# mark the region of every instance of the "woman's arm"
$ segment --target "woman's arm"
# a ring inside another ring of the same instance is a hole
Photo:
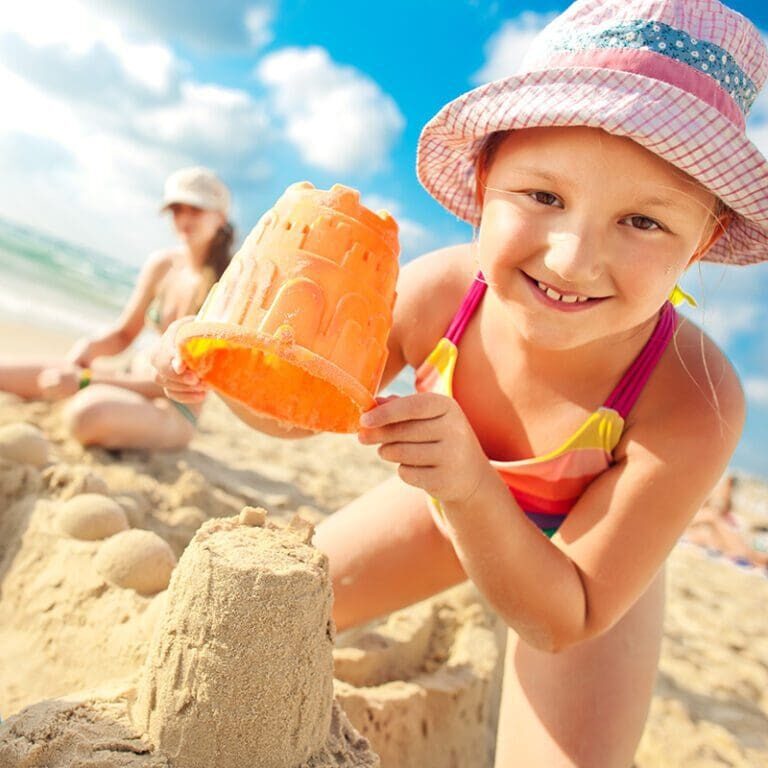
[[[152,379],[141,378],[118,372],[93,372],[86,368],[82,368],[69,364],[65,366],[57,366],[42,369],[37,376],[37,385],[39,396],[46,400],[53,401],[72,396],[85,386],[92,384],[105,384],[119,387],[136,392],[149,399],[164,397],[163,389]]]
[[[137,378],[129,374],[117,372],[112,373],[95,371],[91,375],[90,384],[103,384],[115,386],[135,392],[149,399],[165,397],[163,390],[154,380],[141,378]]]
[[[82,367],[89,367],[96,357],[117,355],[129,346],[142,330],[146,311],[154,297],[159,283],[171,267],[173,257],[170,251],[161,251],[152,255],[144,265],[129,300],[114,327],[95,339],[80,339],[75,343],[66,356],[67,361]]]

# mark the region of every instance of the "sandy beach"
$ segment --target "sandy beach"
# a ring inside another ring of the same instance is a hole
[[[44,730],[47,720],[79,722],[70,712],[74,693],[91,701],[108,727],[129,728],[125,713],[148,653],[153,632],[164,615],[167,580],[203,522],[238,515],[244,505],[265,508],[276,521],[298,514],[314,523],[392,473],[390,467],[350,436],[322,435],[299,441],[282,441],[249,431],[213,396],[205,405],[197,436],[186,451],[157,455],[84,449],[66,437],[58,404],[28,403],[0,394],[0,427],[24,421],[41,429],[50,443],[49,460],[37,467],[0,458],[0,714],[13,725],[0,727],[0,765],[75,765],[75,741],[82,746],[93,723],[77,726],[78,740],[68,736],[45,758],[18,757]],[[449,764],[477,768],[490,765],[504,631],[472,586],[465,586],[336,638],[333,652],[335,701],[380,757],[383,768],[443,768]],[[673,551],[668,570],[668,608],[658,680],[647,727],[636,757],[636,768],[752,768],[768,764],[768,578],[682,543]],[[55,353],[70,338],[1,321],[0,356]],[[142,567],[156,582],[138,582],[105,548],[110,539],[127,535],[153,541],[155,561]],[[768,525],[768,487],[743,477],[736,486],[734,511],[756,528]],[[102,765],[165,765],[125,730],[121,761]],[[70,503],[85,493],[113,499],[116,512],[103,503],[86,530]]]

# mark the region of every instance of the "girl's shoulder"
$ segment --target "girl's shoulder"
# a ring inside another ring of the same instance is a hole
[[[393,332],[399,341],[405,361],[412,366],[418,366],[427,356],[448,327],[476,273],[477,269],[472,253],[472,245],[468,243],[448,247],[427,253],[409,262],[401,268],[397,286],[397,295],[394,313]]]
[[[630,416],[625,434],[628,439],[652,440],[665,434],[673,437],[683,451],[689,451],[692,462],[704,454],[712,461],[727,461],[735,448],[743,427],[745,415],[745,399],[737,373],[725,354],[703,330],[687,318],[681,317],[676,332]]]

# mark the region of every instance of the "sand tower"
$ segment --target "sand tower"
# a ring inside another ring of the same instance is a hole
[[[398,267],[398,227],[388,212],[375,213],[360,204],[358,191],[336,184],[327,192],[304,182],[290,186],[272,209],[263,216],[208,297],[195,321],[182,327],[178,336],[185,362],[222,395],[286,423],[315,430],[355,432],[361,412],[371,408],[387,359],[386,341],[391,327]]]
[[[133,715],[134,724],[147,734],[157,749],[177,768],[245,768],[298,768],[331,765],[374,768],[380,764],[365,740],[351,728],[333,698],[333,636],[331,588],[325,556],[310,545],[311,527],[285,528],[266,523],[253,511],[244,510],[240,518],[210,521],[202,526],[177,566],[169,587],[166,612],[156,631],[138,689]]]

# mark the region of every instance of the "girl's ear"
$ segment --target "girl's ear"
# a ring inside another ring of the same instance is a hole
[[[707,252],[725,233],[733,219],[733,211],[727,210],[716,218],[711,232],[706,240],[694,253],[689,262],[688,266],[700,260]]]

